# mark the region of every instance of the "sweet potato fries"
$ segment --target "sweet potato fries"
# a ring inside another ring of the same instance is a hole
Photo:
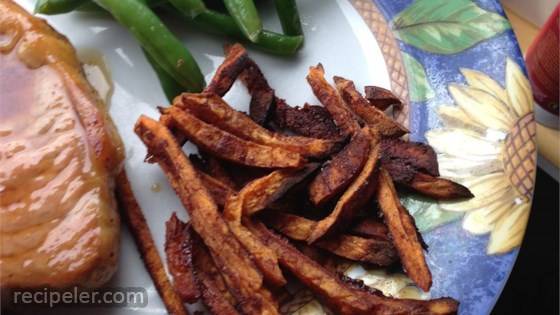
[[[134,130],[146,146],[151,160],[159,164],[188,213],[191,222],[183,223],[174,215],[168,220],[165,246],[170,273],[173,277],[174,289],[164,282],[162,292],[174,291],[166,301],[170,311],[177,311],[177,299],[190,303],[200,299],[212,314],[279,314],[277,302],[289,279],[287,271],[313,292],[319,300],[337,314],[456,314],[458,302],[450,298],[423,301],[388,297],[360,283],[333,273],[332,263],[327,268],[315,259],[323,257],[332,262],[343,259],[379,266],[402,265],[406,273],[422,290],[429,291],[432,277],[424,255],[423,242],[412,217],[402,205],[393,183],[435,199],[453,199],[473,197],[467,188],[439,176],[436,153],[428,146],[398,139],[408,131],[383,112],[388,106],[401,104],[388,90],[368,88],[369,101],[359,93],[352,81],[335,76],[336,89],[326,81],[322,65],[311,67],[307,79],[313,92],[324,107],[307,105],[302,108],[293,108],[277,97],[260,70],[241,45],[235,44],[226,48],[227,56],[204,93],[185,93],[176,97],[172,106],[162,109],[159,122],[144,116],[138,119]],[[238,77],[243,81],[252,97],[249,116],[230,107],[222,98]],[[201,152],[187,158],[180,145],[185,140],[193,142]],[[301,251],[268,227],[290,239]]]

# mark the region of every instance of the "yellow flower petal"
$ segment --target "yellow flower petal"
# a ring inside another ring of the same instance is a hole
[[[470,131],[462,129],[451,129],[449,130],[434,130],[428,131],[425,135],[430,145],[439,153],[444,153],[459,158],[468,158],[472,160],[492,160],[497,159],[501,151],[501,145],[497,145],[495,141],[489,141]]]
[[[450,158],[444,155],[439,155],[438,158],[439,169],[442,177],[455,179],[456,178],[462,178],[477,177],[503,171],[503,166],[500,160],[495,159],[471,161],[473,160],[464,159]]]
[[[512,200],[514,196],[508,194],[512,191],[512,187],[504,173],[497,173],[484,176],[461,182],[462,184],[469,188],[475,197],[464,201],[441,201],[439,204],[442,209],[450,211],[466,211],[480,209],[491,203],[503,198]]]
[[[518,117],[521,117],[530,112],[533,107],[533,97],[529,81],[520,68],[514,61],[508,58],[506,64],[506,88],[510,104],[515,111]]]
[[[491,234],[487,249],[487,254],[500,254],[508,252],[521,244],[529,217],[530,209],[530,203],[523,203],[516,206],[498,220]]]
[[[508,131],[514,122],[514,120],[507,114],[509,110],[507,106],[494,96],[482,90],[470,87],[451,84],[449,87],[449,91],[455,101],[467,115],[487,128],[496,129],[504,131]]]
[[[442,105],[437,109],[439,117],[447,128],[457,128],[470,130],[482,135],[485,133],[487,128],[473,120],[459,107],[457,106]]]
[[[468,212],[465,216],[463,220],[463,228],[468,231],[474,234],[485,234],[491,232],[497,220],[502,217],[502,215],[512,208],[512,201],[509,199],[502,199],[488,205],[480,209]]]
[[[505,89],[501,87],[499,83],[494,80],[487,75],[481,72],[475,70],[462,68],[461,71],[465,78],[467,82],[471,87],[486,91],[487,93],[491,94],[502,102],[507,107],[509,107],[509,101],[507,93]]]

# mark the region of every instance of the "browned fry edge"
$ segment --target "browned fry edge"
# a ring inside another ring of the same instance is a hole
[[[291,107],[282,99],[277,98],[274,112],[272,117],[272,121],[278,129],[286,129],[296,134],[314,138],[340,140],[341,143],[345,140],[340,133],[339,129],[334,122],[331,115],[323,106],[317,105],[310,105],[306,103],[302,108],[298,107]]]
[[[191,240],[193,251],[193,263],[195,270],[195,276],[202,298],[203,303],[208,307],[212,314],[221,315],[235,315],[239,314],[234,306],[238,303],[229,291],[223,278],[213,261],[208,250],[197,235],[193,235]],[[190,232],[194,234],[195,231]]]
[[[116,193],[119,206],[127,224],[133,236],[145,266],[152,279],[169,314],[180,315],[189,315],[183,303],[171,284],[168,277],[163,264],[156,247],[145,218],[135,198],[125,171],[124,170],[116,176]]]
[[[346,106],[357,116],[361,118],[364,122],[372,128],[375,128],[382,136],[396,138],[408,133],[408,130],[403,126],[389,117],[382,111],[370,105],[370,103],[356,90],[354,82],[335,75],[334,80],[337,89]]]
[[[353,113],[347,108],[342,99],[335,89],[324,79],[324,70],[320,62],[317,66],[309,68],[309,72],[307,76],[307,80],[317,98],[329,112],[336,124],[340,129],[344,136],[352,135],[359,131],[360,127],[357,119]]]
[[[450,180],[436,177],[418,172],[414,176],[411,182],[405,184],[405,185],[426,196],[439,200],[449,200],[469,198],[475,197],[474,196],[471,191],[466,187]]]
[[[316,241],[315,245],[341,257],[356,261],[361,261],[382,266],[386,266],[395,262],[398,258],[395,248],[389,240],[371,239],[341,233],[317,242]],[[307,239],[312,231],[313,226],[318,222],[291,214],[276,212],[268,212],[262,218],[265,223],[289,238],[296,240],[303,241]]]
[[[358,176],[339,199],[333,211],[328,216],[317,223],[308,239],[308,243],[313,243],[322,237],[330,234],[335,230],[349,223],[358,209],[369,202],[374,193],[376,186],[375,174],[377,168],[380,148],[378,135],[373,135],[370,141],[370,148],[368,156],[363,168]],[[366,132],[371,132],[367,127]]]
[[[396,96],[391,91],[381,87],[375,86],[365,86],[364,89],[365,94],[365,98],[370,102],[370,104],[378,108],[383,111],[387,109],[388,107],[393,106],[397,109],[401,109],[404,103]]]
[[[427,291],[430,289],[432,282],[432,276],[426,262],[421,242],[413,218],[401,204],[398,196],[390,176],[387,171],[381,167],[378,178],[378,188],[377,199],[385,221],[387,225],[394,244],[399,254],[401,262],[407,274],[422,290]]]
[[[166,228],[164,248],[166,255],[168,268],[173,280],[173,285],[176,291],[181,297],[184,302],[191,303],[195,303],[200,296],[194,277],[192,261],[192,254],[190,224],[183,222],[177,218],[176,213],[174,213],[166,223]]]
[[[224,60],[217,70],[207,87],[205,88],[205,92],[210,92],[215,93],[221,96],[225,95],[231,87],[239,75],[247,66],[249,58],[245,49],[242,45],[235,43],[226,50],[226,55]]]
[[[203,172],[199,172],[200,179],[216,203],[218,205],[222,207],[224,206],[227,200],[228,196],[234,194],[236,191],[232,189],[227,185],[213,177]]]
[[[387,226],[381,221],[377,219],[366,218],[357,222],[349,231],[354,234],[362,236],[371,238],[375,238],[385,240],[389,240],[389,232]]]
[[[431,175],[437,177],[439,176],[439,170],[437,156],[432,147],[425,143],[405,141],[401,139],[392,139],[384,138],[381,142],[381,150],[382,154],[381,159],[383,164],[394,163],[402,164],[400,168],[402,173],[404,168],[430,174]],[[406,174],[394,174],[390,172],[392,177],[395,181],[399,181],[398,178],[406,177]]]
[[[183,93],[181,98],[174,103],[175,106],[188,111],[195,116],[205,122],[245,140],[265,145],[276,147],[281,147],[301,154],[307,157],[321,158],[327,156],[336,148],[337,142],[331,140],[285,135],[268,130],[256,123],[244,113],[237,111],[228,104],[218,95],[211,93]]]
[[[274,107],[275,93],[268,83],[265,77],[257,64],[250,58],[248,58],[247,65],[244,70],[240,73],[239,78],[247,88],[251,96],[249,115],[254,121],[260,125],[265,126]],[[224,49],[227,54],[231,46],[225,46]]]
[[[371,146],[371,135],[366,127],[354,135],[348,144],[330,160],[313,180],[309,186],[309,197],[312,203],[318,206],[322,206],[343,192],[359,174],[362,169],[368,157]]]
[[[253,142],[246,141],[211,125],[206,123],[187,112],[175,107],[170,107],[165,115],[169,115],[173,121],[173,125],[177,128],[191,141],[204,150],[213,154],[222,159],[249,166],[268,168],[296,168],[300,167],[305,163],[305,159],[299,154],[284,149],[261,145]]]

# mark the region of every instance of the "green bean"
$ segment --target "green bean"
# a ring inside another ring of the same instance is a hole
[[[159,80],[164,93],[168,99],[169,103],[172,103],[174,98],[185,90],[174,80],[174,78],[167,74],[167,73],[148,53],[143,49],[142,49],[146,58],[152,67],[157,76]]]
[[[145,4],[138,0],[93,0],[98,4],[111,13],[114,18],[123,25],[128,28],[148,54],[176,81],[187,91],[192,92],[197,92],[202,91],[205,85],[204,78],[196,62],[186,47],[174,36],[154,13]]]
[[[252,42],[257,42],[259,36],[262,30],[262,24],[256,8],[254,2],[251,0],[224,0],[224,3],[229,13],[233,18],[238,26],[246,37]]]
[[[221,34],[235,38],[239,40],[246,40],[245,36],[239,29],[233,18],[231,16],[210,10],[206,10],[193,19],[188,20],[199,28],[212,33]],[[256,42],[252,43],[255,47],[263,51],[279,55],[292,55],[300,48],[303,42],[303,36],[288,36],[265,30],[263,30],[259,36]],[[172,14],[176,13],[167,6],[164,6],[167,12]]]
[[[184,15],[190,18],[194,18],[206,10],[206,7],[202,0],[168,0],[172,5]]]
[[[274,0],[278,16],[282,26],[283,32],[287,35],[302,35],[303,33],[297,7],[295,0]]]
[[[102,8],[94,2],[90,0],[86,0],[88,1],[82,5],[75,10],[82,12],[95,13],[107,13],[107,11]],[[168,3],[168,0],[141,0],[151,8],[156,8],[164,4]]]
[[[37,0],[35,5],[34,12],[43,14],[52,15],[66,13],[70,12],[76,9],[89,1],[90,0]]]

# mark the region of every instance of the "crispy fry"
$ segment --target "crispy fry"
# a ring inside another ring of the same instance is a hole
[[[472,198],[474,196],[467,187],[446,179],[434,177],[430,175],[418,172],[414,176],[411,182],[405,184],[420,193],[429,197],[439,200],[447,200],[467,198]]]
[[[237,43],[232,45],[227,49],[225,59],[222,64],[218,68],[214,76],[204,91],[207,92],[214,93],[221,96],[225,95],[231,87],[239,75],[248,65],[249,58],[245,49],[242,45]]]
[[[309,196],[312,203],[318,206],[322,206],[340,194],[343,190],[347,188],[350,184],[358,175],[365,163],[370,150],[371,142],[371,136],[368,130],[364,128],[352,137],[349,143],[338,153],[331,160],[320,172],[311,183],[309,187]]]
[[[394,105],[397,109],[401,109],[403,105],[402,101],[389,90],[376,86],[365,86],[365,97],[370,103],[372,105],[383,111],[387,109],[387,108]]]
[[[172,107],[167,110],[165,115],[170,115],[173,120],[173,126],[177,127],[188,139],[204,150],[213,154],[222,159],[241,164],[250,166],[268,168],[296,168],[302,166],[305,162],[303,158],[300,154],[283,149],[258,144],[244,140],[204,122],[193,115],[178,108]]]
[[[232,188],[222,182],[203,172],[199,172],[200,179],[218,206],[224,206],[229,195],[236,193]]]
[[[158,162],[189,214],[193,228],[201,237],[210,250],[215,263],[222,272],[229,287],[236,289],[232,293],[240,303],[244,312],[250,314],[278,314],[277,309],[271,299],[268,291],[262,287],[262,276],[245,250],[230,231],[226,223],[219,213],[217,206],[199,179],[196,171],[190,163],[181,149],[175,141],[169,130],[157,122],[145,116],[141,116],[135,126],[135,131],[147,147],[149,152]]]
[[[207,171],[209,175],[218,180],[222,183],[226,185],[231,189],[236,189],[237,187],[230,174],[226,169],[225,162],[220,160],[215,157],[205,153],[201,153],[205,158],[207,165]]]
[[[224,218],[226,219],[231,230],[239,240],[252,255],[255,262],[265,277],[268,282],[275,286],[281,286],[287,284],[278,265],[277,257],[273,251],[267,247],[257,238],[242,225],[241,219],[243,215],[250,215],[265,208],[269,204],[274,201],[295,184],[301,180],[316,168],[317,164],[312,164],[301,170],[277,170],[266,176],[251,182],[247,185],[237,194],[229,197],[224,208]]]
[[[402,164],[409,166],[414,170],[420,171],[436,177],[440,176],[439,175],[437,156],[434,150],[429,145],[417,142],[410,142],[399,139],[382,139],[381,144],[381,150],[382,154],[381,159],[383,164],[390,162]],[[394,174],[388,170],[391,174],[395,181],[398,176],[398,173]]]
[[[315,95],[332,116],[334,121],[341,131],[344,136],[352,135],[360,130],[360,127],[354,115],[346,106],[343,100],[337,92],[324,78],[324,70],[321,64],[314,67],[310,67],[307,79]]]
[[[265,176],[255,180],[246,185],[236,196],[233,196],[227,201],[233,203],[225,214],[226,218],[230,218],[238,223],[242,215],[250,216],[263,209],[283,195],[289,189],[301,181],[318,167],[318,163],[310,163],[300,170],[284,169],[277,170]],[[237,208],[232,208],[234,203]]]
[[[386,266],[395,262],[398,258],[395,248],[389,240],[368,239],[356,236],[344,234],[338,234],[316,242],[315,245],[341,257],[357,261],[361,261],[382,266]],[[263,217],[263,221],[268,225],[291,239],[302,241],[306,240],[312,232],[314,225],[318,222],[294,215],[278,212],[269,212]]]
[[[197,237],[193,237],[192,241],[193,257],[193,263],[196,273],[196,280],[201,293],[203,303],[206,305],[212,314],[227,315],[235,315],[239,314],[235,308],[236,302],[235,298],[231,295],[223,278],[213,261],[208,250],[204,245]]]
[[[174,106],[187,110],[200,119],[206,122],[246,140],[265,145],[276,147],[280,147],[304,155],[302,156],[320,158],[326,156],[335,148],[336,142],[329,140],[303,137],[299,136],[287,136],[277,133],[272,132],[262,127],[243,113],[231,108],[222,98],[215,94],[207,93],[193,94],[195,93],[183,93],[180,101],[174,103]]]
[[[230,185],[223,182],[222,180],[231,181],[228,175],[220,172],[221,171],[225,171],[220,164],[211,166],[208,159],[202,160],[202,158],[195,154],[189,154],[189,160],[197,171],[199,177],[202,182],[218,206],[223,207],[228,196],[236,192],[234,184]],[[212,160],[216,163],[220,163],[219,161],[212,157]],[[217,176],[214,174],[220,174]]]
[[[338,128],[334,122],[329,112],[322,106],[305,104],[302,108],[296,107],[292,107],[286,104],[284,100],[277,98],[273,117],[273,121],[279,128],[288,130],[297,134],[308,137],[324,139],[343,139]]]
[[[362,206],[369,202],[371,197],[374,193],[375,187],[375,172],[377,168],[379,153],[379,136],[375,136],[371,141],[371,148],[363,168],[358,176],[338,201],[333,211],[325,218],[321,220],[315,225],[311,235],[307,238],[308,243],[312,243],[324,236],[333,232],[335,229],[345,225],[352,219],[356,211]]]
[[[349,230],[351,233],[362,236],[370,238],[374,238],[382,240],[390,240],[389,235],[388,229],[386,225],[380,221],[376,219],[368,218],[361,220]]]
[[[387,116],[380,110],[375,107],[371,106],[367,99],[364,98],[356,89],[353,82],[335,75],[334,80],[339,93],[347,106],[369,126],[378,130],[383,137],[393,137],[397,138],[409,132],[405,127],[401,125]]]
[[[245,69],[240,73],[239,78],[247,88],[251,96],[249,115],[257,124],[264,126],[266,123],[274,106],[275,94],[274,90],[269,85],[266,79],[257,64],[252,59],[248,58],[247,65]],[[232,46],[226,46],[224,50],[228,53]]]
[[[166,223],[165,245],[164,246],[167,259],[168,268],[173,279],[173,284],[177,293],[180,295],[184,302],[191,303],[195,303],[200,296],[194,277],[192,261],[191,235],[190,230],[191,228],[189,223],[185,223],[179,220],[174,212],[171,217]]]
[[[431,274],[426,262],[421,242],[417,234],[417,229],[413,218],[401,204],[389,173],[385,169],[381,168],[378,177],[378,186],[377,199],[395,246],[396,247],[405,270],[408,275],[419,287],[425,291],[429,290],[431,286],[432,280]]]
[[[135,198],[131,186],[124,170],[116,177],[116,190],[117,200],[123,216],[133,236],[144,263],[169,314],[180,315],[189,315],[183,303],[171,284],[169,280],[163,264],[142,211]]]
[[[248,226],[253,233],[261,238],[264,243],[275,250],[282,265],[289,270],[304,284],[308,287],[328,306],[337,313],[342,315],[367,314],[380,314],[384,315],[399,314],[435,315],[456,314],[458,302],[448,298],[443,298],[427,301],[389,298],[372,289],[366,290],[348,284],[340,280],[336,275],[301,253],[282,238],[270,231],[260,223],[252,221]]]

